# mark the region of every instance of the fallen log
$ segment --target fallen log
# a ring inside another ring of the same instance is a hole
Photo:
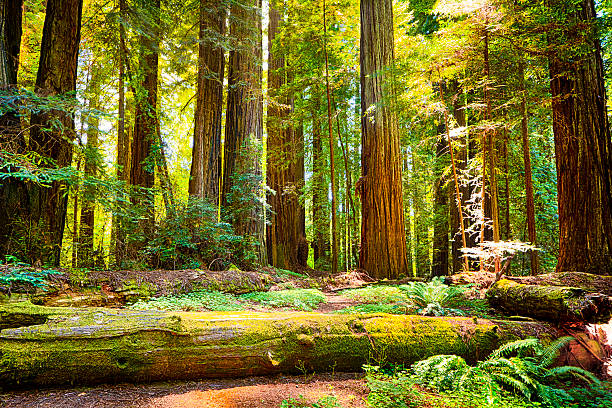
[[[556,272],[558,273],[540,274],[542,275],[516,277],[510,276],[505,278],[519,283],[533,285],[558,286],[563,286],[583,289],[587,292],[592,293],[600,293],[608,296],[612,296],[612,276],[598,275],[581,272]]]
[[[276,313],[231,312],[217,313],[177,312],[169,313],[102,309],[50,308],[21,304],[1,307],[5,309],[1,316],[16,316],[18,308],[23,310],[19,313],[46,317],[46,322],[22,327],[8,328],[0,331],[0,388],[26,387],[127,381],[131,382],[212,377],[232,377],[286,373],[359,370],[364,363],[379,365],[391,362],[408,364],[435,354],[457,354],[471,361],[484,357],[505,342],[524,337],[556,338],[560,333],[547,323],[518,321],[494,321],[476,318],[403,316],[381,314],[365,315],[331,315],[298,312]]]
[[[611,319],[612,305],[611,299],[608,295],[600,293],[591,293],[581,288],[565,286],[551,286],[524,284],[507,279],[502,279],[494,284],[486,293],[487,299],[491,305],[506,312],[525,316],[529,316],[554,322],[582,321],[587,322],[603,322]]]

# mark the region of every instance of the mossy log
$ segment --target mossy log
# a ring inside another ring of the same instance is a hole
[[[608,295],[600,293],[591,293],[581,288],[565,286],[553,286],[522,284],[505,278],[496,283],[487,291],[486,296],[491,305],[506,312],[555,322],[572,321],[599,322],[606,321],[611,317],[612,305],[611,299]]]
[[[364,363],[401,362],[407,364],[437,354],[458,354],[471,361],[484,357],[504,342],[525,337],[555,338],[559,335],[551,325],[535,322],[515,322],[453,317],[449,318],[382,314],[355,316],[297,312],[293,313],[201,313],[193,312],[175,313],[96,309],[47,308],[24,304],[5,306],[2,316],[14,316],[18,313],[46,317],[45,323],[5,329],[0,332],[0,388],[9,388],[127,381],[131,382],[212,377],[228,377],[337,370],[359,370]]]
[[[608,296],[612,296],[612,276],[598,275],[581,272],[557,272],[532,276],[514,277],[508,276],[507,279],[523,284],[534,285],[561,286],[579,288],[590,293],[600,293]]]

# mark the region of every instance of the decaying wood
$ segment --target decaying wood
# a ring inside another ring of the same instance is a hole
[[[612,304],[610,296],[601,293],[591,292],[577,287],[565,286],[555,286],[524,284],[506,279],[502,279],[494,284],[487,292],[486,296],[490,304],[507,312],[546,320],[555,322],[574,321],[599,322],[611,318]]]
[[[404,315],[331,315],[297,312],[272,314],[247,312],[202,313],[188,312],[176,313],[133,311],[105,309],[50,308],[21,303],[0,306],[0,325],[7,327],[0,332],[0,388],[8,388],[125,381],[136,382],[160,380],[258,375],[297,372],[359,370],[364,363],[377,364],[395,362],[408,364],[435,354],[458,354],[471,361],[485,356],[504,342],[518,338],[535,336],[553,338],[559,335],[550,324],[535,322],[513,322],[466,318],[440,318]],[[31,320],[19,323],[17,316],[33,316]],[[22,323],[29,326],[14,327]]]

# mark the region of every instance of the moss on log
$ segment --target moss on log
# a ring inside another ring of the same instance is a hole
[[[258,375],[286,372],[341,370],[359,370],[363,363],[403,362],[407,364],[437,354],[458,354],[471,361],[483,357],[506,341],[533,336],[554,338],[558,334],[550,325],[534,322],[512,322],[467,318],[442,318],[380,314],[360,316],[307,313],[198,313],[192,312],[174,313],[95,309],[48,308],[23,304],[0,307],[6,309],[0,316],[16,316],[16,309],[47,319],[44,323],[1,330],[0,335],[0,387],[6,388],[127,381],[140,382],[159,380]]]
[[[598,275],[581,272],[560,272],[532,276],[516,277],[505,277],[508,279],[519,283],[531,285],[564,286],[583,289],[585,291],[591,293],[600,293],[608,296],[612,296],[612,276]]]
[[[542,319],[555,322],[573,321],[599,322],[608,320],[612,309],[611,298],[607,295],[599,293],[590,293],[584,289],[566,286],[551,286],[523,284],[507,279],[502,279],[496,283],[487,291],[486,296],[491,305],[506,312]]]

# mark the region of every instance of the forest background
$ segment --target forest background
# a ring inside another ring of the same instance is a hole
[[[610,273],[610,189],[612,156],[605,97],[610,81],[608,70],[610,26],[609,1],[429,0],[371,2],[352,0],[190,0],[2,0],[2,70],[0,162],[0,254],[10,261],[81,268],[251,268],[268,264],[285,269],[349,270],[360,266],[378,277],[449,275],[466,267],[500,269],[505,258],[516,275],[567,269]],[[377,202],[391,202],[399,194],[400,211],[381,224],[366,222],[381,217]],[[389,132],[368,138],[368,123],[379,121],[383,113]],[[367,177],[371,158],[380,154],[383,178]],[[364,74],[368,54],[389,62]],[[368,78],[385,83],[373,100],[367,84]],[[378,188],[374,201],[363,198]]]

